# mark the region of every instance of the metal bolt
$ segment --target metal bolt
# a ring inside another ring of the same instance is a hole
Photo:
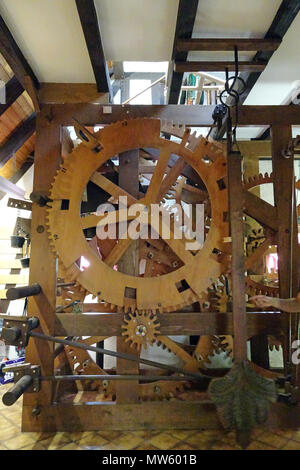
[[[21,325],[24,327],[26,327],[26,324],[24,323]]]
[[[43,233],[45,229],[43,225],[38,225],[36,230],[37,230],[38,233]]]

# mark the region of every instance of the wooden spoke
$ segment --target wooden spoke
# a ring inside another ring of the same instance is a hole
[[[183,361],[184,361],[184,369],[190,371],[198,371],[200,367],[200,363],[187,352],[183,349],[183,345],[181,346],[172,340],[167,336],[160,336],[159,335],[158,340],[163,344],[173,353]]]
[[[173,166],[165,177],[162,182],[161,188],[158,195],[156,203],[157,202],[159,202],[172,186],[176,181],[178,177],[179,177],[186,165],[184,159],[180,157]]]
[[[119,239],[117,244],[114,247],[105,260],[105,263],[111,267],[118,263],[118,262],[129,247],[133,240],[129,238],[125,238],[127,239]]]
[[[91,181],[96,184],[105,191],[110,194],[114,197],[117,198],[121,196],[126,196],[127,198],[128,205],[130,205],[137,202],[137,200],[127,192],[114,183],[112,182],[101,174],[97,172],[96,172],[91,176]]]
[[[166,230],[166,226],[164,231],[164,223],[160,214],[159,221],[159,227],[156,227],[152,222],[152,217],[149,221],[150,225],[152,226],[155,231],[157,231],[160,236],[170,247],[173,251],[181,260],[184,264],[191,263],[194,258],[192,254],[186,248],[185,243],[186,241],[183,235],[183,239],[175,239],[174,232],[171,225],[169,230],[170,234],[170,238],[164,238],[163,235]],[[189,242],[193,242],[190,239]]]
[[[160,192],[161,186],[168,163],[170,156],[170,149],[165,148],[162,149],[159,157],[147,191],[144,201],[145,204],[156,203]]]
[[[121,209],[123,210],[118,210],[111,212],[112,216],[111,221],[108,221],[107,218],[108,214],[101,215],[93,214],[86,216],[81,218],[82,229],[85,229],[100,226],[104,226],[108,224],[118,223],[123,222],[134,219],[134,216],[129,216],[128,214],[128,210],[126,209]]]

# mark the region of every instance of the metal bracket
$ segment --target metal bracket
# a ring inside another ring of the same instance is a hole
[[[13,198],[9,198],[7,205],[9,207],[25,210],[32,211],[32,203],[27,201],[15,199]]]
[[[4,320],[0,338],[8,345],[24,347],[28,345],[29,335],[30,331],[31,331],[39,326],[39,322],[38,318],[34,317],[24,317],[16,316],[0,315],[0,318]]]
[[[24,364],[8,366],[3,368],[3,373],[14,373],[14,383],[16,383],[24,376],[28,376],[32,377],[32,384],[25,391],[30,393],[35,392],[40,392],[40,383],[41,367],[38,365],[32,365],[29,363],[24,363]]]

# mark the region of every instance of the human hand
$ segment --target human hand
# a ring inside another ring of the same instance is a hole
[[[249,301],[252,302],[259,308],[271,307],[272,305],[272,297],[270,297],[263,295],[258,295],[250,298]]]

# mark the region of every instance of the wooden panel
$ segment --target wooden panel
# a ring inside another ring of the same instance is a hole
[[[95,84],[81,83],[42,83],[39,92],[39,99],[41,103],[48,104],[54,104],[65,103],[69,104],[80,103],[100,103],[104,104],[108,103],[108,99],[109,95],[106,93],[99,93]]]
[[[118,430],[122,431],[133,430],[153,430],[196,429],[201,430],[222,429],[214,406],[210,403],[174,401],[168,402],[164,400],[163,407],[161,402],[144,403],[133,405],[118,405],[106,404],[102,406],[90,404],[79,404],[73,405],[67,404],[41,408],[41,413],[36,417],[32,417],[32,406],[24,406],[25,419],[21,431],[49,432],[62,431],[71,432],[105,430]],[[299,407],[289,407],[281,403],[275,403],[270,406],[269,418],[265,428],[273,431],[287,429],[297,431],[299,427],[300,416]]]
[[[202,38],[192,38],[190,39],[181,39],[177,41],[176,46],[177,51],[233,51],[235,46],[237,46],[239,51],[275,51],[281,43],[281,39],[266,39],[258,38],[260,39],[250,38]]]
[[[232,61],[194,61],[190,62],[175,62],[175,71],[180,73],[191,72],[212,72],[225,71],[226,67],[230,71],[235,71],[235,63]],[[256,62],[248,61],[240,61],[239,64],[239,71],[257,72],[261,72],[266,68],[267,63],[263,61]]]
[[[36,417],[32,417],[32,407],[28,406],[24,407],[24,415],[25,419],[22,427],[22,431],[45,431],[49,432],[54,431],[69,431],[73,432],[80,431],[105,430],[146,430],[157,429],[161,430],[168,429],[220,429],[220,423],[214,407],[211,403],[202,404],[198,402],[191,403],[180,401],[164,401],[163,405],[159,402],[132,404],[103,404],[102,406],[90,404],[89,405],[81,404],[67,404],[41,408],[41,413]]]
[[[160,324],[160,331],[162,335],[214,335],[233,334],[232,317],[232,313],[199,313],[195,312],[189,313],[177,313],[172,313],[158,314],[158,320]],[[55,314],[55,336],[103,336],[107,337],[120,335],[123,318],[123,313],[91,313],[87,314]],[[248,337],[264,333],[275,334],[280,333],[282,315],[274,313],[247,313],[247,333]]]
[[[46,208],[33,204],[32,212],[30,274],[29,284],[38,282],[42,288],[41,294],[29,298],[28,309],[28,314],[39,317],[42,332],[50,334],[54,333],[54,315],[56,304],[56,259],[50,247],[48,235],[46,228]],[[61,159],[60,127],[49,123],[39,114],[37,118],[37,130],[35,159],[34,190],[43,192],[47,194]],[[35,364],[41,364],[42,374],[47,375],[53,374],[53,344],[32,339],[26,351],[26,361]],[[24,394],[23,405],[35,405],[37,401],[41,404],[50,404],[52,397],[52,387],[50,383],[44,383],[41,390],[38,394]],[[26,415],[22,418],[26,420]]]

